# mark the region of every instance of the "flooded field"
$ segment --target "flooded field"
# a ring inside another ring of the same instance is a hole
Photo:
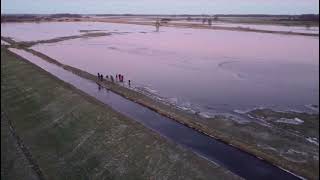
[[[90,31],[115,32],[119,31],[119,27],[120,29],[126,32],[136,32],[141,29],[139,26],[122,24],[121,25],[115,24],[109,24],[97,22],[51,22],[31,23],[28,22],[24,23],[1,23],[1,29],[3,29],[1,36],[13,37],[14,40],[19,41],[31,41],[46,40],[61,37],[71,36],[76,35],[80,35]],[[153,29],[152,27],[148,30]]]
[[[319,28],[318,26],[306,25],[286,25],[264,24],[244,23],[234,22],[216,21],[213,20],[210,26],[207,27],[221,27],[234,28],[238,28],[254,30],[262,30],[280,32],[305,33],[308,34],[319,34]],[[167,19],[170,21],[167,21],[167,25],[178,24],[202,25],[208,25],[208,20],[204,18],[205,19],[204,23],[202,19],[195,20],[173,19],[163,17],[163,19]],[[148,18],[132,18],[128,19],[124,18],[121,18],[121,19],[134,22],[141,23],[145,22],[154,23],[156,19]],[[109,18],[107,19],[111,19],[113,18]],[[102,18],[104,17],[99,17]]]
[[[214,22],[213,21],[212,26],[224,27],[245,28],[259,30],[265,30],[272,31],[287,32],[306,33],[315,34],[319,34],[319,27],[311,26],[293,26],[275,25],[255,24],[235,23],[218,22]],[[185,20],[181,21],[173,21],[171,22],[178,23],[195,23],[202,24],[202,21],[188,21]],[[207,24],[207,23],[208,22],[204,23]]]
[[[96,74],[115,75],[121,73],[124,77],[125,83],[107,81],[103,82],[108,91],[116,92],[112,96],[126,98],[125,102],[140,104],[138,109],[121,103],[111,103],[112,107],[140,122],[146,126],[158,132],[162,119],[170,119],[178,121],[163,126],[164,130],[159,133],[176,142],[189,147],[185,142],[197,137],[194,130],[212,137],[232,145],[285,169],[306,177],[315,177],[319,172],[313,173],[318,166],[318,157],[319,135],[318,131],[319,91],[319,52],[318,37],[251,32],[169,27],[161,27],[159,32],[154,26],[96,22],[56,22],[51,25],[65,33],[65,35],[51,33],[50,28],[37,30],[41,24],[28,24],[30,30],[22,32],[10,26],[19,24],[3,24],[2,39],[23,50],[15,49],[15,53],[23,55],[22,51],[33,57],[41,58],[41,62],[57,64],[60,68],[76,74],[75,81],[79,87],[85,87],[87,83],[76,79],[80,77],[91,81],[92,89],[85,92],[100,100],[96,92],[108,93],[101,91],[101,83],[96,81]],[[213,161],[223,165],[235,172],[239,170],[238,166],[233,167],[229,158],[216,160],[216,147],[210,150],[214,154]],[[172,129],[176,125],[180,127],[182,123],[187,126],[185,133]],[[85,36],[80,33],[103,32],[101,36]],[[208,158],[208,154],[202,152],[203,148],[197,148],[200,154]],[[25,39],[19,41],[33,41],[17,43],[24,32]],[[45,35],[40,38],[37,37],[37,33]],[[54,72],[59,77],[65,74]],[[189,142],[201,142],[195,139]],[[200,147],[210,143],[204,142]],[[257,171],[259,176],[264,172]],[[131,79],[131,86],[127,83]],[[173,131],[164,131],[169,128]],[[68,81],[66,76],[63,80]]]
[[[318,37],[292,36],[247,32],[225,31],[221,30],[187,29],[163,27],[156,33],[154,27],[124,24],[80,22],[64,23],[46,23],[2,24],[2,36],[8,36],[18,40],[29,41],[71,35],[78,33],[82,30],[96,30],[110,32],[120,32],[110,36],[76,39],[54,43],[33,45],[32,49],[39,51],[63,63],[86,71],[95,74],[99,72],[105,75],[120,73],[124,75],[126,80],[131,79],[133,87],[157,98],[176,105],[186,110],[202,112],[208,116],[212,113],[231,112],[259,107],[265,107],[283,110],[295,110],[306,111],[309,104],[318,105],[319,89],[318,67],[319,52]]]

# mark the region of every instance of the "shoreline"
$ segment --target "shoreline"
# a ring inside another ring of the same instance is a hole
[[[86,79],[91,80],[98,83],[114,92],[123,97],[139,104],[180,123],[201,133],[225,143],[233,146],[245,152],[258,158],[261,158],[265,161],[274,165],[275,166],[279,166],[288,170],[291,172],[294,172],[305,177],[311,178],[317,178],[303,171],[298,165],[297,167],[293,164],[283,158],[280,158],[276,156],[271,156],[270,154],[266,153],[260,149],[258,149],[254,146],[245,142],[242,142],[232,137],[228,134],[222,132],[216,129],[209,128],[199,120],[205,121],[204,119],[196,115],[188,114],[172,106],[161,103],[154,100],[153,99],[135,91],[111,82],[107,81],[102,82],[97,81],[97,77],[96,76],[82,70],[63,64],[56,60],[51,58],[46,55],[31,49],[24,47],[19,47],[19,42],[14,42],[12,39],[13,44],[12,45],[31,53],[49,62],[64,68],[65,69]]]

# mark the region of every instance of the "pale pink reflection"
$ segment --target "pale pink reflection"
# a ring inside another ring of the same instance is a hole
[[[132,80],[134,85],[151,89],[156,93],[185,107],[194,107],[211,111],[217,111],[249,108],[259,106],[302,109],[306,104],[318,104],[319,64],[318,37],[292,36],[245,32],[221,31],[168,28],[161,28],[159,33],[155,32],[142,33],[134,32],[124,35],[117,35],[88,39],[78,39],[52,44],[45,44],[39,45],[34,48],[64,63],[87,71],[93,74],[99,72],[105,74],[121,73]]]

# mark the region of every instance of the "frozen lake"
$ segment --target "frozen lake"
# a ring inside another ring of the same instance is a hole
[[[318,37],[292,36],[260,33],[197,29],[167,28],[160,28],[160,32],[154,32],[155,27],[124,24],[98,23],[65,23],[47,24],[54,27],[48,28],[49,34],[45,36],[40,35],[45,34],[43,29],[38,30],[39,24],[28,23],[28,30],[21,33],[16,24],[1,25],[2,29],[2,35],[15,37],[15,39],[33,40],[43,38],[50,38],[54,36],[65,36],[78,32],[82,29],[97,29],[107,31],[130,32],[125,34],[100,37],[75,39],[56,43],[36,45],[32,48],[45,54],[63,63],[95,74],[99,72],[105,75],[120,73],[124,75],[126,80],[130,79],[133,85],[158,97],[184,108],[207,113],[226,112],[231,112],[237,109],[243,110],[258,107],[269,107],[284,110],[292,109],[305,110],[305,106],[311,104],[319,105],[319,52]],[[59,34],[51,30],[56,28]]]

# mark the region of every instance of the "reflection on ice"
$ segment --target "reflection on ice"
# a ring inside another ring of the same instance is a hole
[[[120,73],[132,80],[132,87],[156,99],[187,109],[191,112],[231,112],[235,109],[243,110],[260,106],[270,108],[306,110],[305,104],[318,105],[319,89],[319,79],[317,75],[319,71],[319,52],[318,37],[292,36],[247,32],[225,31],[217,31],[201,29],[161,28],[161,32],[154,32],[154,27],[125,24],[97,23],[55,24],[63,29],[72,29],[78,32],[82,29],[108,29],[113,31],[116,29],[120,32],[133,32],[128,34],[82,39],[75,39],[56,43],[36,45],[32,48],[45,54],[63,63],[86,71],[92,74],[100,73],[113,75]],[[7,24],[4,33],[9,33],[11,29],[16,29],[16,24]],[[12,36],[17,38],[21,35],[17,32],[12,32]],[[42,25],[33,25],[37,27]]]

